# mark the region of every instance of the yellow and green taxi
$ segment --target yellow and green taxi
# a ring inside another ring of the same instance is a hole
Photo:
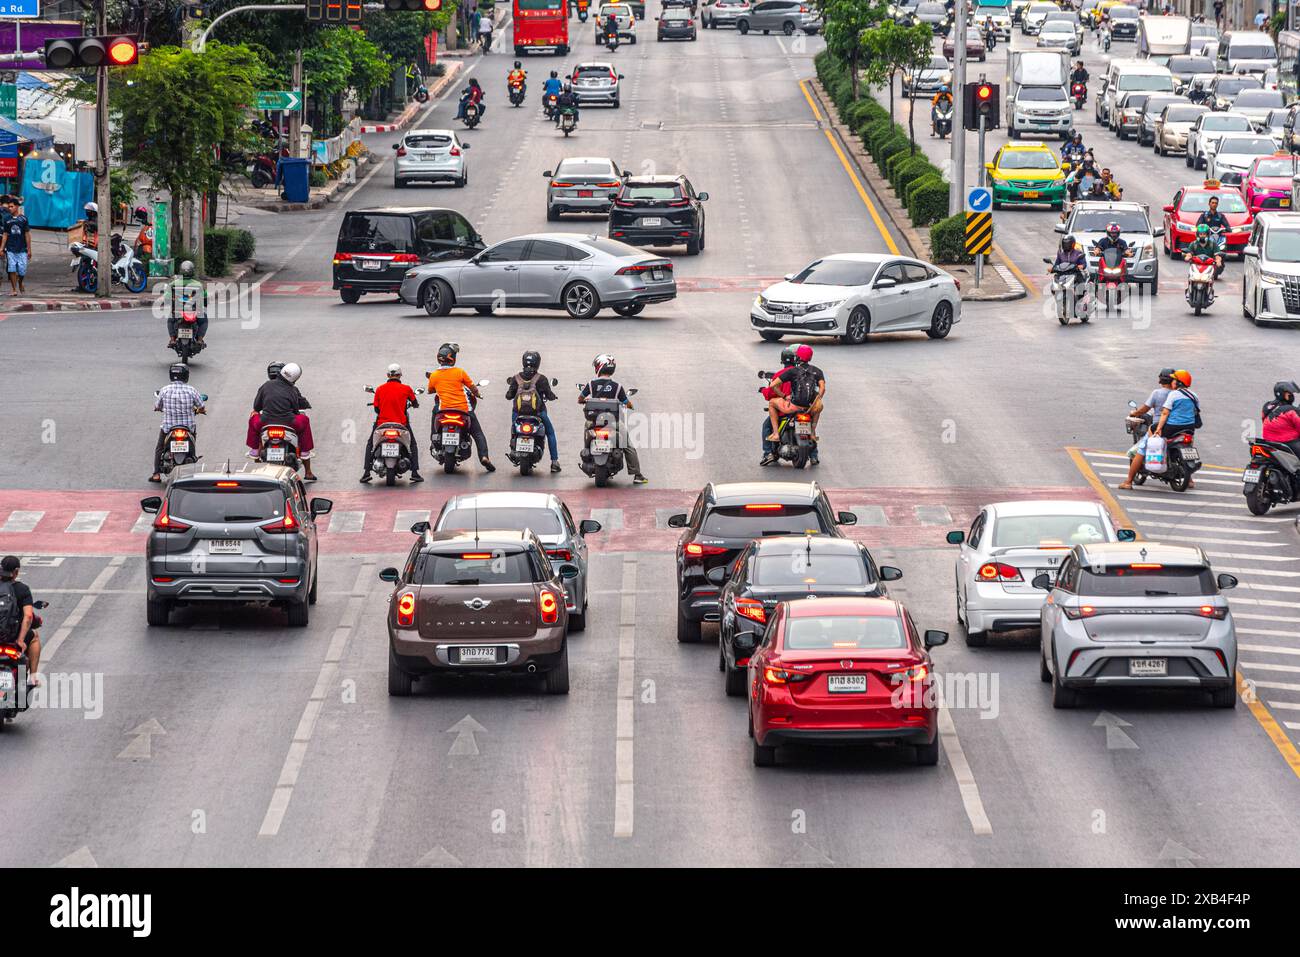
[[[1007,204],[1025,205],[1030,204],[1048,204],[1054,209],[1062,209],[1066,196],[1066,175],[1056,154],[1043,143],[1013,143],[1002,146],[996,153],[992,162],[986,165],[989,183],[993,193],[993,205],[995,209]]]

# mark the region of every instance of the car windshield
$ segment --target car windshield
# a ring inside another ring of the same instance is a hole
[[[1106,541],[1106,536],[1103,523],[1097,514],[1004,516],[997,518],[993,529],[992,546],[996,548],[1009,547],[1065,547]]]
[[[661,18],[666,21],[690,21],[693,19],[692,14],[688,10],[677,8],[672,8],[664,11],[661,15]]]
[[[369,213],[353,213],[346,216],[342,225],[338,242],[338,252],[351,252],[397,253],[410,251],[413,243],[413,229],[410,216]]]
[[[1194,106],[1181,106],[1171,106],[1166,109],[1164,116],[1166,122],[1192,122],[1200,115],[1206,111],[1206,108]]]
[[[775,507],[749,508],[742,506],[723,506],[712,509],[705,518],[699,535],[703,537],[754,539],[766,535],[823,533],[828,530],[822,526],[821,518],[814,507],[802,505],[779,505]]]
[[[1113,209],[1080,209],[1072,219],[1069,229],[1073,232],[1104,232],[1111,222],[1117,222],[1124,233],[1147,233],[1151,231],[1144,214],[1135,210]]]
[[[1255,175],[1263,177],[1289,177],[1293,175],[1294,163],[1289,157],[1284,159],[1265,159],[1258,162],[1255,169]]]
[[[1217,152],[1220,156],[1226,154],[1236,154],[1253,155],[1270,154],[1276,151],[1277,147],[1271,138],[1261,137],[1224,137],[1220,142]]]
[[[1050,152],[1039,150],[1008,150],[1003,152],[997,165],[1000,169],[1013,170],[1048,170],[1059,168],[1059,164]]]
[[[1266,107],[1275,108],[1283,105],[1283,96],[1281,92],[1261,89],[1248,89],[1241,93],[1234,102],[1234,108],[1253,107]]]
[[[932,57],[927,69],[934,71],[941,71],[945,72],[949,70],[949,63],[946,58],[940,56]]]
[[[1234,191],[1216,191],[1214,192],[1193,192],[1186,194],[1180,206],[1180,212],[1187,213],[1197,213],[1209,210],[1209,199],[1217,197],[1219,201],[1219,211],[1223,213],[1241,213],[1247,210],[1243,199],[1240,194]]]
[[[1251,129],[1249,119],[1243,116],[1219,115],[1206,115],[1202,121],[1202,129],[1212,131],[1245,131]]]
[[[1265,241],[1264,256],[1269,261],[1281,263],[1295,263],[1300,262],[1300,230],[1274,228],[1269,230]]]
[[[541,580],[527,552],[485,548],[480,551],[470,551],[447,554],[428,554],[424,556],[416,576],[422,585],[466,585],[519,584]]]
[[[517,530],[530,529],[538,535],[556,535],[562,533],[563,528],[559,515],[547,508],[537,508],[479,507],[481,508],[457,508],[450,511],[438,522],[437,530],[466,531],[477,529],[502,529]]]
[[[1045,88],[1024,87],[1017,95],[1018,101],[1059,101],[1064,103],[1067,99],[1062,89],[1054,87]]]
[[[792,617],[787,620],[783,645],[786,650],[848,650],[897,649],[907,647],[900,622],[896,615],[884,616],[831,616],[814,618]]]
[[[1124,73],[1119,76],[1117,88],[1121,91],[1139,90],[1154,91],[1173,91],[1173,75],[1166,74]]]
[[[1082,565],[1077,593],[1082,597],[1203,597],[1218,594],[1217,584],[1210,569],[1202,567],[1166,567],[1158,565],[1148,568],[1125,565],[1112,566]]]
[[[1028,12],[1035,15],[1040,14],[1046,14],[1054,11],[1058,8],[1053,4],[1035,4],[1030,7]]]
[[[1250,77],[1235,77],[1230,79],[1221,79],[1215,86],[1215,95],[1220,96],[1230,96],[1248,89],[1258,89],[1261,85]]]
[[[629,200],[666,201],[680,199],[682,196],[680,187],[675,184],[651,185],[636,185],[628,184],[619,199]]]
[[[167,501],[167,514],[173,518],[195,523],[217,523],[260,522],[282,518],[286,499],[283,492],[279,487],[260,484],[238,484],[234,487],[219,487],[214,483],[204,486],[185,485],[172,488]]]
[[[617,179],[618,175],[611,163],[600,162],[567,160],[562,162],[556,170],[556,178],[578,176],[594,176],[611,177]]]
[[[864,285],[876,268],[875,264],[846,260],[827,259],[814,261],[788,281],[797,284],[803,283],[839,286],[851,286]]]
[[[576,70],[574,75],[579,76],[596,75],[604,77],[608,77],[610,73],[610,68],[602,65],[581,65]]]
[[[871,582],[863,556],[847,554],[819,555],[800,549],[786,554],[763,554],[756,556],[752,564],[751,581],[755,586],[770,587],[813,585],[830,586],[865,586]]]

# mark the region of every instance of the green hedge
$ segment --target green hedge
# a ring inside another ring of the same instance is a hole
[[[937,175],[923,177],[912,184],[908,194],[908,214],[916,226],[924,226],[939,222],[947,216],[949,197],[949,186]]]
[[[944,264],[973,262],[973,257],[965,253],[965,213],[959,214],[942,219],[931,227],[931,255],[934,262]]]
[[[206,229],[204,233],[204,249],[205,253],[204,274],[210,277],[218,277],[226,275],[229,270],[231,259],[231,230],[225,229]]]
[[[248,260],[253,256],[256,246],[255,238],[251,232],[241,229],[232,229],[231,256],[233,262],[243,262]]]
[[[910,143],[906,136],[896,133],[883,141],[873,155],[882,172],[888,175],[888,170],[886,166],[890,157],[904,151],[910,150]]]
[[[868,151],[874,157],[881,144],[887,139],[893,136],[896,131],[895,125],[886,119],[871,121],[863,127],[860,136]]]
[[[903,204],[906,205],[908,189],[913,182],[923,177],[937,172],[933,166],[924,155],[918,152],[916,156],[897,166],[893,183],[895,190]]]

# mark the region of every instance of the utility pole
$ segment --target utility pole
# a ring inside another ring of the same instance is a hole
[[[965,140],[964,115],[964,92],[967,62],[966,47],[967,28],[966,19],[966,0],[956,0],[954,7],[954,63],[952,88],[954,108],[952,132],[949,211],[950,216],[960,213],[965,209]]]
[[[288,111],[289,150],[292,157],[301,158],[301,134],[303,113],[305,108],[305,96],[303,66],[303,50],[298,48],[296,55],[292,78],[293,91],[298,93],[304,98],[299,110]]]
[[[113,212],[111,199],[108,82],[108,69],[106,64],[97,67],[97,133],[99,158],[96,175],[96,203],[98,207],[97,270],[97,296],[111,299],[112,251],[112,222]],[[96,0],[96,32],[99,37],[108,34],[106,0]]]

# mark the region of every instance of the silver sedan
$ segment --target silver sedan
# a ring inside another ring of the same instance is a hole
[[[466,261],[422,264],[406,272],[398,294],[403,302],[423,307],[430,316],[446,316],[452,308],[472,308],[484,316],[504,307],[565,310],[573,319],[591,319],[603,308],[611,308],[621,316],[636,316],[649,304],[675,299],[677,292],[672,262],[615,240],[597,236],[566,233],[540,233],[510,239],[491,246]]]

